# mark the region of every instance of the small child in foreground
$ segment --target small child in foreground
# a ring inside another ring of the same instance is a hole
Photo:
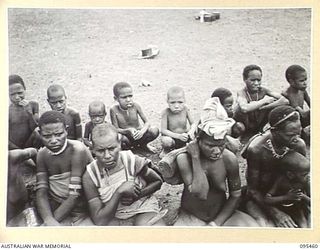
[[[287,80],[290,85],[286,90],[282,92],[282,95],[288,99],[291,106],[295,108],[300,114],[302,126],[303,127],[310,125],[310,110],[304,110],[304,103],[305,101],[310,109],[310,98],[308,93],[306,89],[307,87],[307,74],[306,70],[302,67],[298,65],[292,65],[286,69],[285,75]]]
[[[188,134],[189,129],[193,122],[191,115],[189,110],[185,104],[185,95],[183,89],[180,87],[171,87],[167,93],[167,102],[169,107],[165,109],[162,113],[161,120],[161,132],[162,134],[161,139],[163,150],[160,154],[160,159],[166,154],[173,149],[182,148],[190,140],[190,136]],[[189,122],[189,127],[187,126]]]
[[[29,147],[35,147],[34,142],[35,138],[33,132],[38,125],[39,115],[39,104],[34,101],[27,101],[25,98],[25,93],[26,89],[25,84],[23,80],[20,76],[16,75],[9,75],[9,96],[11,103],[9,107],[9,150],[14,149],[21,149]]]
[[[94,101],[89,104],[89,114],[91,121],[86,123],[85,126],[84,136],[83,141],[85,145],[91,149],[92,149],[92,131],[95,126],[99,124],[105,123],[106,112],[106,108],[104,103],[100,101]]]
[[[60,85],[56,84],[52,84],[47,90],[47,95],[48,99],[47,100],[52,110],[58,111],[66,116],[66,122],[68,137],[68,139],[78,140],[81,141],[82,139],[82,130],[80,114],[75,110],[73,108],[67,107],[66,100],[67,99],[64,88]]]
[[[117,128],[118,132],[123,135],[121,141],[122,149],[129,149],[136,148],[140,147],[145,148],[149,151],[155,153],[156,149],[152,146],[149,143],[156,139],[159,134],[159,129],[155,127],[151,126],[143,112],[141,106],[137,103],[133,101],[133,93],[131,85],[125,82],[120,82],[115,84],[113,88],[114,99],[119,103],[110,108],[110,116],[112,124]],[[140,123],[139,118],[141,118],[143,124]]]
[[[300,228],[310,227],[310,196],[310,163],[307,158],[300,154],[296,152],[290,152],[285,156],[289,161],[290,164],[281,165],[281,169],[283,174],[278,177],[269,191],[265,197],[265,203],[268,205],[275,206],[284,212],[291,216],[291,217]],[[295,155],[293,158],[293,153]]]

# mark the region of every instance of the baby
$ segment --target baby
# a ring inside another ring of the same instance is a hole
[[[68,139],[78,140],[82,141],[82,129],[80,115],[77,111],[72,108],[68,107],[67,108],[66,101],[67,97],[66,96],[64,88],[60,85],[56,84],[52,84],[47,90],[47,95],[48,99],[47,100],[52,110],[54,110],[64,114],[66,117],[66,122],[68,137]]]
[[[171,87],[167,93],[167,102],[169,107],[165,109],[162,113],[161,118],[161,132],[162,134],[161,139],[163,150],[160,154],[160,158],[173,149],[181,148],[186,145],[186,144],[190,139],[188,132],[193,122],[191,115],[189,110],[185,104],[185,95],[183,89],[180,87]],[[187,126],[189,122],[189,127]]]
[[[120,82],[115,84],[113,88],[114,99],[119,103],[110,108],[110,115],[112,124],[117,128],[118,133],[122,134],[121,145],[123,149],[131,149],[140,147],[144,148],[153,153],[157,150],[149,144],[151,142],[157,138],[159,134],[159,129],[150,125],[139,104],[133,101],[133,93],[131,85],[125,82]],[[139,118],[141,118],[143,124],[140,124]]]

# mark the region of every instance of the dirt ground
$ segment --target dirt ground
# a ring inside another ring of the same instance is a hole
[[[227,87],[234,93],[245,85],[242,80],[242,69],[249,64],[259,64],[263,71],[263,84],[271,89],[279,92],[287,86],[284,74],[287,67],[292,64],[301,64],[310,74],[311,28],[311,9],[220,9],[221,19],[210,23],[201,23],[193,18],[200,12],[195,9],[111,9],[88,10],[56,9],[10,9],[8,13],[9,43],[9,74],[19,74],[25,81],[27,89],[27,99],[39,101],[41,113],[49,109],[46,99],[46,88],[53,83],[61,84],[65,87],[68,98],[68,104],[80,112],[83,124],[89,120],[87,112],[89,103],[94,100],[101,100],[109,107],[114,104],[112,89],[113,84],[119,81],[126,81],[132,84],[134,91],[134,98],[143,108],[152,125],[160,126],[160,113],[166,106],[166,91],[170,86],[178,85],[184,88],[188,105],[194,117],[198,118],[205,99],[209,97],[216,87]],[[172,186],[165,183],[157,195],[162,206],[170,209],[166,221],[171,225],[176,216],[180,201],[182,186]],[[156,58],[147,60],[136,59],[142,49],[150,44],[158,46],[160,53]],[[246,168],[243,159],[239,158],[243,183]],[[148,81],[153,85],[149,87],[140,87],[142,81]],[[159,139],[153,144],[160,150]],[[158,158],[154,155],[153,160],[157,162]]]

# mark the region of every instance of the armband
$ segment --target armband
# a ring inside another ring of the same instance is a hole
[[[80,193],[82,189],[81,178],[79,177],[72,177],[70,178],[69,191],[69,195],[71,195],[80,196]]]

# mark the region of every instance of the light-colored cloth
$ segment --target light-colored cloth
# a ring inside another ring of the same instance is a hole
[[[101,201],[104,203],[108,202],[112,197],[116,189],[124,182],[129,180],[133,180],[143,188],[147,184],[142,178],[138,176],[139,172],[145,167],[150,164],[150,160],[134,155],[131,151],[127,151],[120,151],[120,158],[123,164],[124,168],[123,168],[117,172],[110,175],[104,174],[106,175],[101,176],[99,169],[97,165],[96,161],[94,161],[87,166],[87,170],[93,182],[97,188],[100,196]],[[160,209],[157,199],[152,195],[151,196],[142,198],[136,201],[129,206],[125,206],[120,203],[118,206],[115,217],[119,219],[127,219],[136,215],[142,213],[152,212],[159,213]]]
[[[52,198],[58,202],[61,203],[66,199],[68,198],[69,194],[69,187],[71,172],[64,172],[64,173],[53,175],[49,177],[49,193]]]
[[[200,118],[200,122],[198,126],[198,128],[206,133],[207,135],[212,136],[216,139],[223,139],[235,122],[232,118],[228,118],[227,112],[225,110],[223,106],[222,106],[218,97],[212,97],[206,101],[201,114]]]

